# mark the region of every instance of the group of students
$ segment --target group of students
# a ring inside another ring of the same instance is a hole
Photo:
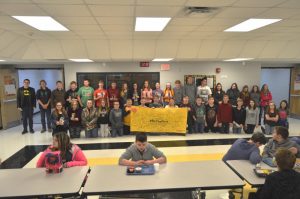
[[[243,128],[245,133],[252,134],[257,127],[261,124],[261,118],[263,114],[265,126],[261,128],[266,134],[270,134],[275,126],[279,125],[288,127],[288,103],[284,100],[280,103],[280,107],[278,110],[272,100],[272,95],[265,83],[260,91],[258,86],[253,86],[252,91],[249,91],[248,86],[244,86],[241,92],[240,92],[236,83],[232,84],[231,88],[224,92],[221,83],[217,84],[213,93],[207,84],[207,77],[201,78],[201,83],[197,88],[193,81],[193,77],[188,75],[186,84],[183,87],[179,79],[175,81],[175,86],[173,89],[170,82],[166,84],[166,88],[162,90],[158,81],[155,85],[155,89],[151,88],[149,82],[145,81],[141,89],[139,89],[139,85],[135,82],[130,89],[127,83],[123,83],[120,91],[117,87],[116,82],[112,82],[108,90],[104,89],[104,83],[101,79],[98,85],[98,89],[94,90],[90,85],[89,80],[85,79],[81,88],[77,89],[77,82],[73,81],[70,84],[70,89],[66,92],[61,81],[56,81],[56,89],[52,91],[48,88],[45,80],[40,80],[40,87],[35,94],[34,88],[29,87],[30,80],[24,79],[24,86],[18,89],[17,96],[17,101],[18,109],[22,111],[23,125],[23,134],[27,133],[27,120],[29,120],[30,133],[34,133],[33,126],[33,109],[35,108],[37,100],[41,114],[42,133],[46,131],[47,126],[49,131],[54,133],[69,130],[71,138],[76,138],[80,137],[81,128],[84,128],[86,137],[98,137],[98,129],[100,129],[100,137],[107,137],[111,134],[112,137],[126,135],[130,134],[130,116],[131,106],[137,106],[155,108],[187,108],[188,112],[187,121],[187,129],[188,133],[218,132],[223,133],[229,133],[230,126],[232,126],[232,132],[237,134],[241,133]]]
[[[300,198],[300,174],[293,169],[295,165],[296,158],[300,158],[300,145],[296,143],[293,139],[289,139],[289,132],[287,128],[280,126],[276,126],[272,132],[272,138],[267,142],[266,138],[263,133],[254,133],[250,139],[251,140],[241,139],[237,139],[228,151],[223,158],[224,163],[229,160],[249,160],[253,164],[257,164],[261,162],[264,158],[270,158],[275,159],[278,168],[278,172],[275,172],[267,176],[265,183],[262,188],[257,190],[259,191],[255,194],[251,194],[249,198],[258,199],[266,199],[270,198],[275,199],[296,199]],[[261,156],[259,147],[265,145]]]

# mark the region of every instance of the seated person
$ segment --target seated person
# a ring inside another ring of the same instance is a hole
[[[293,168],[296,162],[296,158],[294,154],[290,150],[286,149],[279,149],[275,155],[275,159],[278,167],[278,171],[270,174],[266,179],[265,183],[262,188],[258,190],[258,191],[253,198],[260,199],[300,199],[300,173],[296,172]]]
[[[142,133],[136,135],[135,143],[133,144],[128,148],[126,150],[121,156],[119,159],[119,165],[127,166],[144,165],[149,165],[157,163],[161,164],[166,163],[166,156],[153,145],[147,142],[147,135]]]
[[[87,165],[87,160],[84,154],[80,148],[76,145],[70,142],[70,139],[66,132],[60,132],[58,133],[53,135],[53,145],[48,147],[42,154],[37,162],[36,167],[38,168],[45,167],[45,161],[47,153],[54,151],[60,151],[63,167],[68,168],[66,167],[83,166]]]
[[[235,141],[231,147],[222,159],[224,162],[230,160],[249,160],[252,164],[256,164],[260,162],[261,160],[260,152],[259,147],[265,144],[266,144],[266,139],[263,133],[254,133],[250,139],[250,140],[243,139],[241,138]]]
[[[269,141],[264,148],[263,153],[263,158],[271,158],[275,157],[276,151],[280,148],[284,148],[289,150],[295,155],[299,158],[300,156],[300,146],[298,145],[294,142],[289,140],[288,135],[289,137],[289,132],[287,128],[280,126],[276,126],[274,129],[272,136],[273,138],[269,140]]]
[[[299,145],[300,145],[300,137],[294,137],[289,140],[296,142],[295,143]]]
[[[160,102],[159,96],[155,95],[153,99],[153,103],[149,104],[149,107],[152,108],[161,108],[162,106],[162,104]]]

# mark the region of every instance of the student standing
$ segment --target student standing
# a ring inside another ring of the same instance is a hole
[[[100,107],[102,101],[104,100],[107,105],[109,105],[109,102],[108,93],[104,88],[104,82],[101,80],[100,80],[98,85],[99,85],[98,89],[94,91],[94,99],[96,103],[96,107]]]
[[[163,104],[163,93],[164,93],[160,86],[160,84],[158,81],[155,85],[155,88],[152,92],[152,96],[158,96],[159,100],[159,103]]]
[[[122,84],[122,88],[120,94],[120,99],[121,107],[124,107],[126,103],[128,98],[129,98],[129,92],[128,85],[126,82]]]
[[[196,99],[196,103],[193,110],[194,113],[193,118],[195,122],[194,127],[195,125],[195,132],[198,133],[202,133],[204,132],[205,122],[205,115],[206,111],[205,110],[205,105],[201,97],[197,97]]]
[[[246,115],[246,111],[244,107],[243,106],[243,100],[239,98],[237,100],[237,106],[235,107],[233,107],[233,133],[236,134],[241,134],[242,130],[245,126]]]
[[[192,105],[195,101],[195,98],[197,93],[197,89],[192,76],[188,76],[187,79],[187,81],[183,88],[183,96],[188,96],[189,101]]]
[[[272,101],[272,93],[270,92],[267,84],[264,84],[262,87],[260,94],[260,100],[261,98],[260,106],[260,110],[259,125],[261,125],[261,119],[264,114],[265,116],[266,109],[271,101]]]
[[[183,86],[182,88],[181,82],[180,80],[176,80],[175,82],[175,86],[173,90],[174,90],[174,97],[175,103],[178,107],[181,104],[183,96]]]
[[[250,99],[252,99],[255,103],[256,106],[259,110],[260,102],[260,94],[259,87],[256,85],[255,84],[252,88],[252,89],[250,93]]]
[[[223,99],[223,97],[225,94],[225,93],[222,88],[222,84],[221,83],[217,83],[217,85],[215,87],[213,95],[214,97],[214,102],[216,106],[217,106],[222,103]]]
[[[248,134],[253,134],[254,130],[258,127],[259,117],[259,110],[256,106],[256,105],[255,101],[251,99],[249,105],[246,109],[246,115],[245,128],[245,132]]]
[[[111,86],[108,90],[109,103],[110,107],[113,107],[114,102],[119,102],[120,98],[120,93],[117,87],[117,86],[116,82],[112,82],[111,85]]]
[[[58,133],[59,132],[65,132],[67,133],[69,125],[69,120],[68,115],[64,108],[62,103],[61,102],[57,102],[53,111],[51,115],[51,123],[53,131],[52,135],[54,135]]]
[[[245,85],[242,90],[240,94],[240,97],[243,101],[243,106],[246,107],[249,105],[250,99],[250,94],[248,85]]]
[[[132,99],[133,103],[134,106],[138,106],[139,104],[139,103],[141,96],[140,92],[138,88],[138,84],[136,83],[134,83],[133,86],[132,92],[130,94],[130,98]]]
[[[115,100],[114,105],[113,109],[110,112],[109,119],[111,123],[112,127],[111,125],[112,132],[111,130],[111,136],[114,137],[119,136],[123,136],[123,112],[120,108],[120,105],[118,101],[116,101]]]
[[[85,108],[87,106],[87,102],[88,100],[92,100],[94,99],[93,95],[94,97],[94,89],[88,85],[90,85],[90,84],[89,80],[85,79],[83,83],[84,85],[79,89],[78,94],[78,100],[81,106],[81,107]]]
[[[280,103],[280,106],[278,110],[279,118],[278,124],[281,126],[288,128],[289,127],[288,122],[288,117],[289,113],[288,104],[286,100],[282,100]]]
[[[46,149],[39,158],[37,162],[36,167],[39,168],[45,167],[45,162],[46,156],[49,152],[56,151],[60,151],[60,155],[62,160],[63,167],[65,168],[77,166],[83,166],[87,165],[87,160],[84,154],[80,148],[77,145],[70,142],[70,139],[66,132],[59,132],[53,136],[53,144]]]
[[[188,113],[187,116],[187,125],[188,133],[190,133],[190,134],[194,132],[193,127],[194,129],[193,124],[194,126],[193,117],[193,112],[191,104],[189,102],[189,98],[188,96],[184,96],[183,99],[183,101],[181,105],[180,104],[180,108],[187,108]]]
[[[18,89],[17,96],[17,107],[20,112],[21,110],[22,115],[23,125],[23,129],[22,134],[24,134],[28,133],[27,127],[29,124],[29,127],[30,133],[34,133],[33,126],[33,113],[34,109],[36,106],[36,97],[34,88],[28,86],[30,85],[30,79],[24,79],[23,83],[23,87],[21,87]]]
[[[232,106],[236,106],[237,102],[237,98],[240,96],[240,92],[238,88],[237,83],[233,83],[231,86],[231,88],[227,90],[226,94],[227,94],[229,98],[229,102]]]
[[[248,160],[253,164],[257,164],[261,162],[262,158],[260,154],[260,150],[259,147],[265,144],[266,144],[266,137],[261,133],[256,133],[252,135],[252,136],[249,140],[245,139],[239,139],[234,142],[228,151],[224,156],[222,160],[225,162],[229,160]]]
[[[209,86],[207,86],[207,78],[205,75],[205,77],[201,79],[201,83],[200,84],[197,88],[197,96],[202,98],[204,103],[206,104],[208,100],[208,97],[212,95],[212,92]]]
[[[152,104],[153,94],[152,90],[149,84],[149,81],[145,80],[147,81],[144,81],[144,85],[142,89],[141,90],[141,94],[142,98],[145,98],[146,104],[147,105],[149,105],[151,102]]]
[[[73,100],[74,102],[74,100],[78,101],[78,95],[77,82],[73,81],[70,84],[70,88],[66,93],[66,105],[67,109],[71,108],[71,104]]]
[[[265,117],[264,121],[265,125],[265,130],[262,126],[262,131],[268,135],[270,135],[273,131],[274,127],[278,124],[279,116],[275,106],[274,102],[269,102],[269,104],[267,108],[266,109]]]
[[[93,100],[89,99],[88,98],[86,108],[83,109],[81,117],[83,126],[85,129],[85,137],[88,138],[94,138],[98,137],[98,129],[97,125],[98,117],[98,112],[97,108],[94,107],[94,103]]]
[[[174,98],[174,92],[171,86],[171,84],[169,81],[166,85],[166,88],[163,93],[163,106],[165,106],[169,103],[170,99]]]
[[[229,104],[229,99],[228,95],[224,95],[222,104],[219,105],[218,110],[217,119],[219,124],[218,125],[220,128],[220,132],[222,133],[229,134],[229,128],[232,123],[232,107],[230,103]]]
[[[52,132],[51,123],[51,103],[50,105],[51,99],[51,90],[47,87],[46,86],[47,84],[45,80],[41,80],[40,83],[40,88],[41,89],[37,90],[36,96],[37,102],[38,102],[41,115],[41,120],[42,128],[41,133],[47,132],[46,131],[46,120],[47,118],[47,122],[48,132]]]
[[[55,107],[58,102],[61,102],[62,106],[65,107],[66,107],[66,91],[64,89],[62,81],[57,81],[56,84],[56,89],[51,92],[51,107]]]
[[[70,121],[69,122],[69,128],[70,138],[80,138],[81,128],[81,118],[82,110],[78,103],[78,101],[74,99],[71,103],[71,107],[69,108],[67,112],[68,112],[68,116]]]
[[[208,102],[205,109],[206,109],[205,122],[205,131],[207,134],[210,130],[212,133],[216,133],[218,129],[218,124],[217,117],[218,107],[214,102],[214,97],[209,97]]]
[[[109,137],[110,132],[109,131],[109,125],[108,127],[109,121],[109,107],[107,103],[106,104],[106,100],[102,99],[101,103],[99,107],[98,114],[99,112],[98,123],[99,124],[98,126],[100,129],[100,137]]]
[[[124,125],[123,129],[124,135],[130,135],[131,131],[130,130],[131,117],[130,112],[131,114],[132,101],[131,99],[127,99],[126,104],[125,102],[124,111],[123,109],[124,116],[123,121]]]

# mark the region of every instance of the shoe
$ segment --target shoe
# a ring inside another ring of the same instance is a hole
[[[50,127],[48,130],[49,133],[52,133],[52,129]]]
[[[46,129],[42,129],[41,132],[42,133],[46,132]]]
[[[29,132],[27,130],[23,130],[22,133],[23,134],[25,134]]]
[[[35,132],[32,128],[30,131],[31,135],[32,134]]]

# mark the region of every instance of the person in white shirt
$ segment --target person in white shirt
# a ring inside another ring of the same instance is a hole
[[[201,83],[197,88],[197,96],[202,98],[203,99],[205,104],[206,104],[208,100],[208,96],[209,98],[212,94],[211,88],[208,86],[207,85],[207,77],[205,77],[201,79]]]

